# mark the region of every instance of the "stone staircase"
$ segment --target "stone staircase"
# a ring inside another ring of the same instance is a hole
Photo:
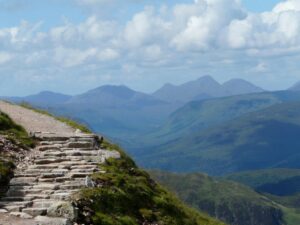
[[[120,154],[115,151],[104,150],[99,147],[99,140],[98,136],[91,134],[63,134],[35,133],[35,135],[40,141],[39,145],[32,151],[27,162],[19,165],[15,172],[15,177],[11,180],[9,189],[5,196],[0,201],[0,209],[5,210],[13,215],[20,214],[29,215],[33,217],[42,216],[47,216],[50,208],[59,202],[68,202],[73,194],[80,190],[81,188],[94,186],[89,176],[95,172],[101,172],[98,165],[104,162],[109,157],[119,158]]]

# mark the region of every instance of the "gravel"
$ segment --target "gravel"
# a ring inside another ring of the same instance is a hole
[[[61,133],[59,134],[68,133],[74,133],[75,129],[71,127],[66,124],[61,122],[50,116],[35,112],[32,110],[16,105],[11,104],[3,101],[0,101],[0,111],[1,111],[9,115],[16,123],[21,125],[26,129],[28,133],[42,132],[55,133]]]

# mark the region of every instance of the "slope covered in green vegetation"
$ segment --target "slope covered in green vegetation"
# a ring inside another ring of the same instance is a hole
[[[226,180],[227,179],[242,183],[251,187],[268,197],[270,199],[280,204],[280,207],[284,213],[284,219],[288,225],[296,225],[300,224],[300,186],[299,182],[300,174],[300,169],[281,169],[270,169],[266,170],[250,171],[232,174],[226,176]]]
[[[211,215],[232,225],[251,225],[255,224],[260,225],[269,225],[284,224],[283,212],[280,206],[265,196],[259,194],[248,187],[240,184],[223,180],[218,180],[203,174],[198,173],[190,174],[178,174],[156,171],[152,171],[151,175],[161,183],[177,194],[182,200],[192,206],[208,213]]]
[[[0,196],[2,193],[2,191],[5,191],[10,179],[13,175],[14,164],[13,162],[14,158],[12,156],[8,151],[5,145],[6,139],[13,145],[18,145],[21,147],[30,147],[34,145],[33,141],[22,127],[13,122],[9,116],[1,112],[0,113]]]
[[[174,225],[212,225],[223,224],[206,215],[186,206],[177,199],[174,195],[167,191],[151,179],[148,173],[138,168],[132,160],[127,156],[116,146],[112,146],[106,142],[105,147],[116,149],[121,152],[121,159],[115,159],[107,160],[106,164],[100,167],[107,172],[94,174],[92,178],[97,185],[97,188],[92,188],[84,189],[77,198],[78,205],[81,210],[80,223],[87,223],[111,225],[132,225],[145,224]]]
[[[12,140],[17,141],[26,146],[30,146],[29,147],[34,145],[33,140],[29,137],[24,128],[12,121],[10,117],[4,113],[0,111],[0,135],[4,135]]]
[[[300,141],[299,137],[300,129],[300,103],[284,103],[272,106],[266,109],[248,114],[231,121],[222,124],[213,128],[206,129],[198,132],[196,131],[177,139],[162,145],[145,149],[137,157],[139,162],[143,165],[149,168],[160,168],[165,170],[178,171],[203,171],[215,175],[220,175],[243,171],[271,168],[299,168],[300,153],[299,152]]]
[[[284,196],[294,195],[295,194],[300,193],[300,169],[280,169],[276,169],[260,170],[254,171],[250,171],[232,174],[226,176],[227,179],[242,183],[251,187],[260,192],[271,193],[269,194]]]

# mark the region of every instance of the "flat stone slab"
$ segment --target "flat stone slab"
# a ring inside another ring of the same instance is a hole
[[[22,212],[11,212],[10,215],[13,216],[19,217],[25,219],[31,219],[34,217],[26,213]]]
[[[36,223],[37,221],[39,225],[72,225],[71,221],[67,220],[69,219],[61,218],[52,218],[44,216],[37,216],[35,219]]]

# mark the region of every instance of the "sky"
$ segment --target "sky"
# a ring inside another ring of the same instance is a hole
[[[159,0],[0,0],[0,95],[22,96],[36,93],[43,90],[49,90],[69,94],[77,94],[105,84],[126,85],[136,90],[150,93],[167,83],[180,84],[209,74],[221,83],[233,78],[242,78],[268,90],[286,89],[300,80],[300,0]]]

